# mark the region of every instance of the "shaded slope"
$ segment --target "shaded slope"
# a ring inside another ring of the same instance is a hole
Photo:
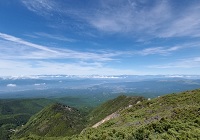
[[[30,134],[34,134],[40,136],[44,136],[48,137],[55,136],[70,136],[74,134],[77,134],[84,128],[85,120],[84,120],[82,115],[77,109],[57,103],[58,104],[54,104],[44,109],[37,114],[32,117],[31,118],[26,125],[21,128],[16,132],[15,137],[18,138],[22,137],[27,136]]]
[[[26,123],[32,115],[36,113],[46,106],[52,103],[54,101],[47,99],[0,99],[0,139],[5,140],[9,139],[9,135],[10,135],[12,131],[11,130],[16,128],[16,127]]]
[[[6,115],[22,113],[34,114],[41,110],[44,107],[54,102],[55,102],[55,101],[48,99],[39,98],[35,99],[0,99],[0,115]]]

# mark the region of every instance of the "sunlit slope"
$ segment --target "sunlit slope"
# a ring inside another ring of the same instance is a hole
[[[192,90],[194,91],[189,91],[178,94],[171,94],[161,97],[156,98],[151,100],[146,100],[131,107],[120,111],[120,115],[117,117],[108,121],[96,128],[89,128],[84,131],[81,135],[79,135],[78,139],[97,139],[101,140],[108,139],[128,139],[126,140],[133,139],[141,140],[146,139],[199,139],[200,137],[200,90]]]
[[[148,139],[157,140],[161,139],[170,140],[181,139],[188,140],[192,139],[197,140],[200,138],[200,90],[196,90],[183,92],[183,93],[174,94],[170,94],[165,96],[158,97],[150,100],[146,100],[140,97],[135,98],[135,97],[120,96],[116,99],[110,100],[95,109],[87,116],[83,117],[75,112],[70,114],[70,112],[64,113],[62,117],[58,119],[54,116],[61,116],[55,114],[62,112],[65,106],[59,104],[58,110],[54,111],[54,105],[45,109],[32,118],[28,123],[17,132],[15,136],[22,139],[27,139],[40,140],[38,139],[49,140],[53,139],[62,140],[131,140],[141,140]],[[108,119],[102,123],[95,127],[93,127],[94,124],[106,118],[113,113],[117,114],[115,117]],[[74,122],[72,128],[71,126],[69,130],[69,125],[66,127],[62,126],[68,122]],[[49,126],[54,126],[49,131],[43,131]],[[69,121],[63,121],[63,116],[71,116],[67,117]],[[67,128],[67,131],[63,131],[63,128]],[[49,121],[54,123],[47,124]],[[85,118],[88,119],[86,122]],[[79,124],[78,127],[75,125]],[[68,132],[70,129],[70,133]]]
[[[134,96],[130,97],[130,96],[121,95],[114,99],[110,100],[95,108],[88,116],[89,125],[93,125],[99,121],[100,121],[106,117],[107,116],[115,112],[123,109],[127,107],[135,104],[139,101],[140,102],[144,100],[146,98]]]

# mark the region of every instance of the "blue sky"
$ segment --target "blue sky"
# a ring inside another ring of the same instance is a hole
[[[61,74],[84,75],[98,74],[101,75],[116,75],[120,74],[135,75],[179,74],[200,74],[200,0],[5,0],[0,1],[0,75],[4,76],[15,75]]]

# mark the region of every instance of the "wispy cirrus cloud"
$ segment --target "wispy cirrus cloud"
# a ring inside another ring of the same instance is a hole
[[[62,6],[60,0],[56,1],[52,0],[35,0],[29,1],[21,0],[22,2],[29,10],[41,15],[44,16],[48,13],[51,15],[58,12],[60,16],[66,17],[70,17],[73,19],[77,19],[77,21],[84,21],[94,27],[102,31],[115,32],[129,32],[142,30],[154,27],[160,23],[165,21],[170,15],[170,11],[168,3],[165,1],[154,1],[154,6],[150,8],[143,2],[144,8],[140,8],[141,4],[141,1],[130,0],[124,1],[119,1],[121,0],[115,1],[116,0],[103,1],[101,0],[93,2],[91,0],[93,7],[79,7],[71,6],[68,4],[62,2]]]
[[[146,56],[144,55],[167,55],[171,54],[175,52],[177,52],[184,49],[200,48],[200,42],[194,42],[196,41],[192,42],[192,41],[189,43],[181,43],[174,46],[170,46],[158,47],[152,47],[146,48],[137,52],[135,53],[137,54]]]
[[[161,31],[163,32],[158,33],[158,36],[161,37],[181,37],[185,36],[194,37],[200,37],[200,20],[199,15],[200,7],[200,3],[196,4],[198,5],[193,5],[191,6],[180,14],[181,15],[175,18],[177,19],[173,19],[166,27],[166,28]]]
[[[150,55],[168,55],[174,52],[178,51],[182,49],[186,49],[190,48],[199,47],[200,43],[200,42],[189,43],[181,44],[175,46],[155,47],[151,47],[139,50],[121,51],[111,50],[107,50],[101,51],[103,50],[83,51],[76,51],[65,48],[57,48],[41,45],[26,41],[20,38],[6,34],[2,33],[0,33],[0,53],[1,58],[16,59],[46,59],[70,59],[78,61],[83,61],[100,62],[113,61],[117,61],[123,58],[119,58],[121,57],[127,57],[137,55],[145,56]]]
[[[149,1],[128,0],[129,4],[121,1],[116,5],[112,4],[116,2],[112,0],[108,2],[103,0],[104,5],[100,7],[104,10],[96,12],[94,17],[88,18],[88,22],[93,26],[99,30],[111,33],[122,33],[130,35],[134,37],[139,36],[139,38],[144,37],[158,38],[185,37],[200,37],[200,17],[199,19],[200,3],[198,2],[194,2],[188,5],[182,9],[178,10],[179,7],[174,3],[172,5],[172,1],[163,1],[157,0],[151,1],[152,3],[151,7],[149,7]],[[179,13],[176,12],[179,11]]]
[[[109,61],[114,61],[116,56],[121,55],[117,52],[108,52],[104,51],[98,52],[81,52],[68,49],[58,48],[53,48],[41,45],[36,44],[29,42],[17,37],[2,33],[0,33],[0,71],[1,75],[23,75],[46,74],[89,74],[87,75],[94,74],[124,74],[126,73],[133,74],[137,72],[131,70],[127,70],[115,69],[104,65]]]
[[[21,0],[21,1],[29,10],[34,12],[40,15],[47,16],[47,15],[51,15],[53,11],[55,12],[59,9],[55,8],[57,7],[57,5],[56,1],[52,0],[35,0],[29,1],[25,0]]]
[[[124,1],[119,2],[117,5],[113,6],[114,1],[110,2],[104,1],[101,12],[97,12],[95,16],[90,18],[89,21],[93,26],[100,30],[105,31],[112,32],[133,33],[131,32],[137,33],[143,31],[147,33],[149,33],[153,32],[159,28],[159,24],[169,19],[171,12],[170,13],[170,8],[167,2],[168,1],[156,1],[152,7],[151,8],[144,4],[143,3],[143,8],[140,7],[141,3],[137,1],[130,0],[125,3]]]
[[[50,49],[47,47],[40,45],[35,44],[24,40],[10,35],[2,33],[0,33],[0,38],[1,38],[8,41],[20,44],[34,48],[45,51],[53,53],[59,53],[57,51]]]
[[[31,61],[3,60],[1,58],[0,63],[0,75],[6,76],[11,75],[15,76],[16,75],[38,75],[45,74],[43,75],[50,74],[58,74],[77,75],[90,75],[95,74],[106,75],[110,75],[135,74],[143,74],[142,72],[134,71],[136,70],[123,69],[119,69],[108,67],[102,66],[98,64],[92,64],[74,63],[64,63],[54,62],[38,61],[38,60],[30,62]]]
[[[24,39],[9,35],[8,34],[0,33],[0,70],[4,71],[8,75],[12,75],[15,73],[27,75],[34,74],[42,74],[41,72],[45,72],[43,74],[81,74],[79,73],[88,74],[141,74],[145,74],[144,73],[129,69],[121,69],[109,67],[106,65],[111,63],[109,62],[115,62],[123,60],[124,57],[140,56],[155,55],[161,55],[166,56],[182,49],[195,48],[200,46],[200,42],[196,42],[176,45],[176,46],[155,47],[151,47],[139,50],[124,51],[116,50],[103,50],[87,51],[83,52],[71,50],[66,48],[55,48],[47,46],[41,45],[26,41]],[[172,63],[163,63],[163,65],[153,65],[147,67],[149,68],[159,69],[182,68],[194,68],[200,66],[200,60],[198,56],[194,58],[184,59],[180,60],[176,60]]]
[[[197,58],[200,47],[200,43],[198,39],[200,36],[200,20],[199,16],[200,6],[200,2],[196,0],[186,1],[181,2],[170,0],[96,0],[83,1],[77,0],[20,0],[21,3],[10,2],[10,5],[15,7],[4,10],[6,16],[2,15],[2,19],[8,16],[7,20],[2,20],[1,27],[2,31],[13,33],[13,35],[0,32],[0,58],[1,62],[5,67],[0,67],[5,69],[6,67],[11,69],[12,63],[15,68],[23,69],[22,65],[32,72],[47,69],[52,69],[56,71],[56,68],[53,69],[50,65],[57,67],[59,72],[62,67],[71,71],[70,67],[76,70],[80,69],[87,73],[86,71],[97,71],[101,69],[113,72],[115,67],[121,69],[126,68],[130,69],[145,68],[146,71],[146,65],[150,65],[159,71],[162,68],[166,70],[175,68],[179,69],[183,68],[188,69],[187,67],[196,68],[199,63]],[[11,12],[15,16],[21,14],[20,20],[11,16]],[[15,25],[6,23],[12,20]],[[19,8],[21,13],[14,13]],[[191,68],[191,73],[195,72]],[[187,60],[182,58],[188,58]]]
[[[69,42],[75,42],[78,40],[70,38],[68,38],[63,36],[52,34],[54,35],[50,34],[41,32],[36,32],[38,33],[34,33],[35,36],[49,38],[50,39],[62,41]]]
[[[175,62],[159,65],[154,65],[148,66],[149,68],[164,69],[184,68],[189,69],[196,68],[200,68],[200,57],[194,57],[190,58],[187,58],[174,61]]]
[[[198,1],[192,3],[183,9],[179,10],[182,12],[177,13],[178,4],[171,1],[157,0],[149,1],[129,0],[125,1],[117,0],[113,0],[103,1],[101,0],[93,2],[92,7],[78,7],[70,5],[66,3],[61,2],[60,0],[56,1],[52,0],[36,0],[28,1],[22,0],[22,3],[30,10],[44,16],[47,15],[44,13],[53,14],[57,13],[60,16],[65,17],[69,17],[73,19],[78,23],[78,22],[86,24],[96,29],[101,32],[108,33],[121,33],[126,34],[130,36],[137,37],[143,37],[147,36],[153,38],[183,37],[187,36],[192,37],[200,37],[200,20],[199,16],[200,4]],[[67,20],[63,23],[66,24]]]
[[[6,34],[2,33],[0,33],[0,53],[2,53],[1,56],[2,58],[19,59],[71,59],[82,60],[89,61],[87,60],[94,61],[110,61],[115,59],[113,58],[119,55],[119,53],[105,52],[97,52],[99,51],[91,52],[81,52],[68,49],[58,48],[49,47],[49,46],[40,45],[26,41],[20,38]]]
[[[153,54],[162,55],[167,55],[171,53],[180,49],[181,49],[183,48],[179,46],[176,46],[168,48],[166,47],[157,47],[147,48],[142,50],[138,52],[138,54],[145,55],[155,55]]]

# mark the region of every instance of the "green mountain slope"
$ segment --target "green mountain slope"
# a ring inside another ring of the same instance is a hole
[[[0,114],[2,115],[6,115],[22,113],[34,114],[41,110],[44,107],[54,102],[55,102],[55,101],[48,99],[38,98],[36,99],[0,99]]]
[[[145,100],[139,97],[131,99],[131,97],[121,96],[113,100],[108,101],[95,109],[86,117],[78,117],[80,115],[76,113],[69,114],[71,112],[63,113],[65,107],[61,107],[60,103],[56,108],[60,108],[55,110],[53,106],[47,108],[31,118],[29,122],[16,133],[17,139],[21,138],[25,140],[29,139],[36,140],[83,140],[153,140],[174,140],[178,139],[183,140],[188,140],[192,139],[197,140],[200,138],[200,90],[196,89],[198,90],[188,91],[177,94],[171,94],[153,99],[149,100]],[[118,112],[116,116],[111,118],[95,127],[90,127],[97,122],[109,116],[110,114]],[[64,122],[63,118],[64,116],[68,118],[67,120],[72,120],[69,122],[74,122],[69,129],[70,124],[64,127],[69,121]],[[68,128],[67,131],[63,131],[62,132],[63,128]],[[86,124],[85,124],[85,118],[89,119]],[[61,117],[56,113],[62,113]],[[79,127],[75,126],[79,123]],[[88,126],[84,129],[84,125]],[[50,126],[55,126],[55,130],[53,127]],[[59,116],[58,119],[55,116]],[[140,102],[138,101],[143,100]]]
[[[123,95],[121,95],[114,99],[110,100],[95,108],[88,116],[89,126],[93,125],[98,122],[105,118],[107,116],[115,112],[121,110],[119,109],[124,109],[124,108],[137,103],[138,101],[142,101],[145,99],[142,97],[130,97]]]
[[[147,100],[137,104],[129,108],[122,110],[117,118],[112,119],[99,126],[98,128],[88,128],[78,136],[78,138],[74,137],[74,139],[96,139],[100,140],[111,139],[128,139],[126,140],[133,139],[139,140],[150,139],[156,140],[159,139],[167,139],[171,140],[176,139],[194,139],[198,140],[200,137],[200,90],[192,90],[194,91],[189,91],[179,94],[171,94],[161,97],[150,100]]]
[[[0,139],[5,140],[9,139],[9,136],[11,132],[11,130],[16,128],[16,127],[26,123],[32,115],[36,113],[46,106],[52,103],[54,101],[47,99],[0,99]]]
[[[34,138],[38,137],[42,137],[44,136],[49,139],[50,137],[67,136],[71,136],[75,134],[79,134],[86,126],[90,126],[105,118],[106,116],[111,114],[130,105],[135,104],[136,104],[136,102],[144,100],[144,98],[142,97],[128,97],[123,95],[111,100],[108,101],[96,108],[90,113],[88,115],[84,113],[78,111],[74,108],[70,108],[64,105],[60,104],[56,104],[46,108],[41,111],[30,119],[26,125],[21,128],[15,133],[15,137],[12,138],[18,139],[21,138],[28,139],[28,137],[34,136]]]
[[[30,134],[34,134],[40,136],[44,136],[48,137],[55,136],[69,136],[80,133],[81,131],[85,126],[85,121],[83,116],[77,109],[57,103],[47,107],[32,117],[31,118],[28,122],[27,124],[22,127],[16,132],[15,136],[18,140],[18,138],[27,136]]]

